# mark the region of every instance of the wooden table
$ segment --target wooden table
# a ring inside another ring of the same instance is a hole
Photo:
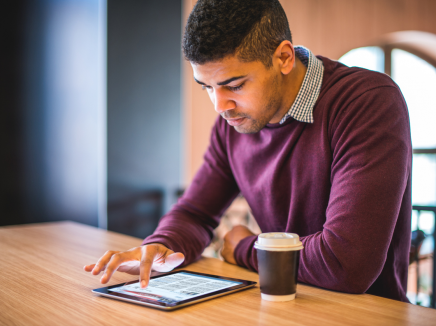
[[[107,249],[124,250],[142,244],[139,239],[71,222],[52,223],[0,228],[0,325],[7,325],[198,325],[392,325],[436,325],[436,310],[425,308],[370,295],[353,295],[334,292],[299,284],[297,290],[297,299],[291,302],[277,303],[262,301],[258,287],[191,306],[179,310],[166,312],[103,297],[91,293],[91,289],[100,287],[99,278],[83,271],[83,265],[95,262]],[[258,275],[245,269],[225,263],[216,259],[204,258],[186,268],[190,270],[258,281]],[[109,285],[125,282],[135,277],[116,272]]]

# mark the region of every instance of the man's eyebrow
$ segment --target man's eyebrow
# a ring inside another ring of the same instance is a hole
[[[206,85],[204,83],[198,80],[194,77],[194,79],[197,83],[201,85]]]
[[[238,76],[230,78],[222,82],[217,83],[217,85],[221,86],[226,85],[232,82],[232,81],[240,79],[245,77],[248,75],[244,75],[242,76]],[[198,84],[202,85],[206,85],[206,84],[198,80],[194,77],[194,79]]]
[[[232,81],[240,79],[245,77],[248,75],[242,75],[244,76],[239,76],[230,78],[222,82],[217,83],[217,85],[224,86],[222,85],[226,85],[232,82]]]

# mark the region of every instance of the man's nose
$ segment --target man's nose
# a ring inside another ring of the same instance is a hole
[[[237,104],[222,92],[223,91],[217,90],[214,93],[215,99],[214,97],[214,101],[215,111],[220,114],[228,110],[235,109],[236,105]]]

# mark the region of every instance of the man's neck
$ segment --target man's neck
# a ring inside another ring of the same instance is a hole
[[[283,116],[287,113],[292,106],[298,94],[301,87],[307,71],[307,68],[301,61],[297,56],[294,63],[294,67],[291,72],[283,77],[283,86],[281,89],[283,97],[282,105],[280,111],[280,121]]]
[[[290,74],[286,76],[285,81],[285,86],[288,90],[287,94],[288,92],[286,107],[287,108],[283,115],[285,115],[291,107],[297,97],[298,93],[299,92],[305,76],[306,76],[307,68],[301,61],[298,57],[295,57],[295,66],[292,70]]]

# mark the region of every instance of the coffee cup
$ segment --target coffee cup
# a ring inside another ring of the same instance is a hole
[[[289,301],[295,299],[298,273],[300,251],[303,247],[298,235],[293,233],[283,233],[275,232],[273,233],[264,233],[260,234],[254,246],[257,250],[258,266],[261,295],[263,300],[272,301]]]

